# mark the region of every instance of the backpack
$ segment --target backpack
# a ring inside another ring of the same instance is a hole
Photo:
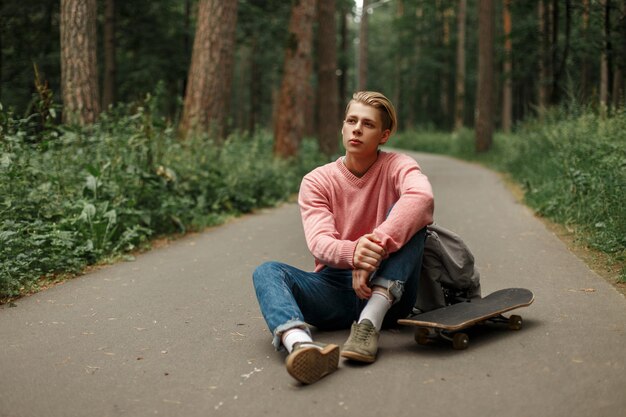
[[[475,298],[481,298],[480,275],[474,264],[474,257],[468,247],[457,234],[436,224],[432,224],[427,227],[426,237],[416,302],[412,314],[417,314]]]

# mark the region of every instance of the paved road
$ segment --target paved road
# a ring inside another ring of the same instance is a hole
[[[522,205],[518,204],[496,175],[480,167],[438,156],[417,154],[417,158],[435,187],[437,222],[459,232],[473,249],[482,274],[483,293],[510,286],[530,287],[536,294],[535,304],[521,311],[526,325],[520,333],[501,329],[482,330],[473,336],[470,348],[458,352],[445,345],[423,347],[415,344],[410,329],[382,332],[379,360],[369,367],[342,363],[337,373],[311,386],[299,386],[285,373],[282,354],[274,352],[256,303],[250,276],[255,266],[271,258],[309,269],[313,265],[304,243],[297,207],[290,205],[247,216],[201,234],[191,236],[141,256],[135,261],[111,266],[17,302],[17,308],[0,308],[0,417],[141,416],[435,416],[617,416],[625,415],[626,299],[580,261]],[[348,331],[316,334],[320,341],[343,343]]]

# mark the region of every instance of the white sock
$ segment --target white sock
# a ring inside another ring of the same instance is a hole
[[[378,291],[374,291],[361,313],[359,319],[359,323],[365,319],[370,320],[373,324],[377,331],[381,330],[383,320],[386,314],[393,304],[392,302],[385,293]]]
[[[313,342],[311,336],[304,330],[300,328],[294,328],[288,330],[284,332],[281,338],[283,344],[289,353],[291,353],[293,349],[294,344],[300,342]]]

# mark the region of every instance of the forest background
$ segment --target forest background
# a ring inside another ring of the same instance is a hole
[[[203,229],[234,215],[285,201],[297,190],[302,174],[341,153],[339,137],[343,108],[354,90],[382,91],[397,105],[400,127],[393,146],[438,153],[479,161],[510,175],[537,213],[559,224],[597,258],[612,280],[626,281],[626,118],[624,85],[626,70],[626,3],[622,0],[393,0],[354,2],[350,0],[173,0],[118,2],[111,0],[1,0],[0,11],[0,298],[6,301],[83,270],[86,266],[120,257],[125,258],[157,237]]]

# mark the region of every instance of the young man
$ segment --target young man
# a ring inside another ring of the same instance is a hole
[[[299,194],[299,203],[307,244],[315,259],[315,272],[306,272],[282,263],[268,262],[257,268],[252,276],[262,313],[274,337],[273,344],[278,349],[285,347],[289,353],[285,363],[289,374],[302,383],[312,383],[337,369],[340,355],[348,359],[368,363],[374,362],[377,354],[379,333],[383,326],[395,324],[396,320],[408,316],[415,302],[425,236],[425,227],[432,222],[434,205],[431,185],[414,160],[404,154],[381,152],[378,147],[387,142],[397,126],[395,109],[387,97],[375,92],[356,92],[347,106],[342,131],[345,156],[312,171],[303,178]],[[350,336],[340,351],[338,345],[313,342],[309,326],[324,330],[351,328]]]

